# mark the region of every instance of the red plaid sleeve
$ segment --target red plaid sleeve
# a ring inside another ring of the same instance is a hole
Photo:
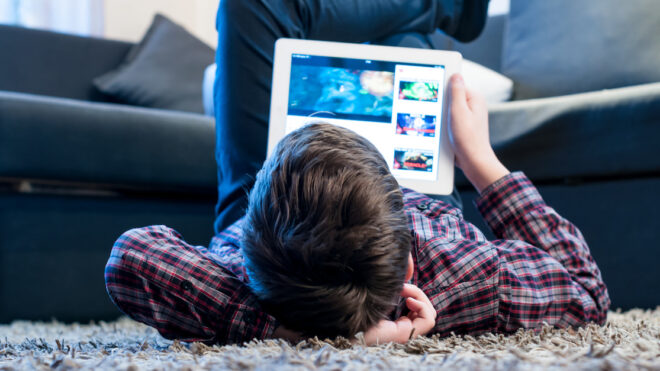
[[[489,242],[482,232],[464,219],[461,210],[404,188],[404,199],[411,228],[415,237],[412,251],[415,268],[413,283],[419,286],[429,298],[437,312],[436,323],[433,332],[444,336],[453,333],[467,333],[476,334],[494,330],[508,332],[523,328],[539,328],[545,323],[560,327],[579,326],[589,322],[604,323],[609,305],[609,298],[599,270],[582,236],[577,228],[546,205],[530,181],[521,173],[514,173],[504,177],[487,189],[475,203],[499,239]]]
[[[223,258],[206,248],[187,244],[177,232],[165,226],[152,226],[130,230],[123,234],[115,243],[105,270],[106,288],[113,302],[126,314],[132,318],[155,328],[166,338],[217,343],[238,343],[255,338],[261,339],[271,337],[276,325],[274,318],[261,311],[255,297],[237,273],[238,264],[223,263]]]
[[[483,192],[476,205],[493,231],[500,240],[492,241],[499,259],[499,276],[497,288],[499,300],[498,322],[500,330],[511,331],[521,327],[538,327],[544,322],[561,327],[576,326],[589,322],[604,323],[610,303],[607,291],[599,270],[580,231],[545,203],[532,183],[521,173],[512,173],[496,182]]]

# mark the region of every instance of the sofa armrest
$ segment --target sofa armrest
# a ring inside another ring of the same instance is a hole
[[[213,120],[201,115],[104,103],[95,103],[18,93],[0,92],[0,177],[95,184],[111,188],[214,193],[216,185],[216,167],[214,159],[215,134]]]
[[[587,178],[622,178],[660,173],[660,148],[657,143],[660,136],[660,82],[630,87],[557,97],[502,103],[489,107],[490,115],[491,140],[495,150],[502,162],[512,170],[524,170],[531,179],[545,181]]]

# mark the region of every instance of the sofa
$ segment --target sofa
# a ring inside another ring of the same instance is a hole
[[[212,235],[216,189],[214,153],[214,122],[210,116],[164,109],[146,108],[124,104],[94,89],[92,80],[119,65],[134,44],[0,25],[0,45],[4,56],[0,69],[0,323],[17,319],[79,321],[110,319],[121,315],[106,296],[102,273],[112,243],[123,231],[140,225],[167,224],[182,233],[191,244],[207,245]],[[660,83],[650,82],[631,86],[550,97],[519,99],[490,106],[491,138],[497,154],[509,169],[525,171],[539,188],[546,201],[582,229],[608,286],[614,308],[655,307],[658,303],[660,249],[658,245],[660,214],[658,192],[660,188]],[[490,17],[483,35],[473,44],[458,44],[438,33],[428,37],[435,47],[461,51],[466,58],[502,72],[509,16]],[[458,170],[456,183],[465,203],[464,216],[484,230],[488,230],[469,201],[477,195]],[[525,81],[514,81],[516,88]]]
[[[483,33],[475,42],[467,44],[456,43],[438,32],[430,37],[435,48],[458,50],[466,58],[482,64],[511,78],[514,84],[513,101],[488,105],[491,141],[498,156],[509,169],[524,171],[537,186],[547,203],[579,227],[586,239],[608,287],[613,308],[654,308],[660,304],[660,274],[656,263],[660,261],[660,127],[660,51],[660,3],[646,0],[624,3],[608,0],[591,3],[586,8],[582,3],[569,0],[540,1],[512,0],[509,14],[490,18]],[[473,206],[467,204],[477,195],[460,173],[456,182],[465,204],[464,216],[483,230],[488,230]]]
[[[105,291],[103,272],[112,244],[121,233],[133,227],[155,224],[171,225],[185,235],[192,244],[207,245],[213,233],[214,205],[216,198],[216,175],[214,159],[214,120],[200,114],[119,104],[93,87],[92,80],[118,66],[134,44],[124,42],[82,37],[10,26],[0,26],[0,48],[4,51],[0,66],[0,323],[16,319],[80,321],[111,319],[120,315]]]

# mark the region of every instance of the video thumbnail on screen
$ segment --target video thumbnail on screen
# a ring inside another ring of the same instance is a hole
[[[431,172],[433,164],[433,154],[430,152],[417,150],[403,149],[395,149],[393,169],[408,170],[424,172]]]
[[[401,135],[416,136],[434,137],[436,129],[436,116],[432,115],[397,113],[397,122],[396,133]]]
[[[400,81],[399,88],[399,99],[406,100],[410,100],[426,102],[437,102],[439,97],[439,81]]]
[[[391,122],[394,84],[393,72],[304,65],[292,65],[289,92],[289,114],[308,115],[315,113],[332,113],[332,117],[348,119],[358,119],[385,122]]]

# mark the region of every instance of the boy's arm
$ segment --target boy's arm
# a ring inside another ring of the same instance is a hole
[[[522,327],[538,327],[544,322],[562,327],[577,326],[590,322],[604,323],[610,302],[601,274],[580,231],[571,223],[562,217],[553,209],[547,206],[534,186],[522,173],[514,173],[505,176],[484,190],[476,205],[493,231],[500,240],[492,241],[498,255],[499,275],[497,288],[499,300],[498,325],[500,330],[510,331]]]
[[[127,315],[158,330],[161,335],[169,339],[178,339],[188,341],[201,341],[225,344],[272,337],[277,324],[272,317],[260,310],[256,298],[244,283],[229,269],[218,263],[207,249],[187,244],[176,231],[164,226],[153,226],[131,230],[123,234],[115,243],[105,270],[106,288],[113,302]]]
[[[599,270],[590,254],[586,243],[577,228],[546,205],[536,189],[522,173],[511,174],[498,160],[490,144],[488,132],[488,113],[483,98],[467,90],[460,75],[454,75],[451,81],[451,123],[450,138],[456,157],[456,163],[481,194],[477,205],[496,235],[504,239],[492,242],[498,253],[500,274],[498,289],[500,300],[498,318],[502,329],[513,329],[519,327],[535,327],[543,322],[562,325],[579,325],[589,321],[604,322],[609,303],[608,295]]]

